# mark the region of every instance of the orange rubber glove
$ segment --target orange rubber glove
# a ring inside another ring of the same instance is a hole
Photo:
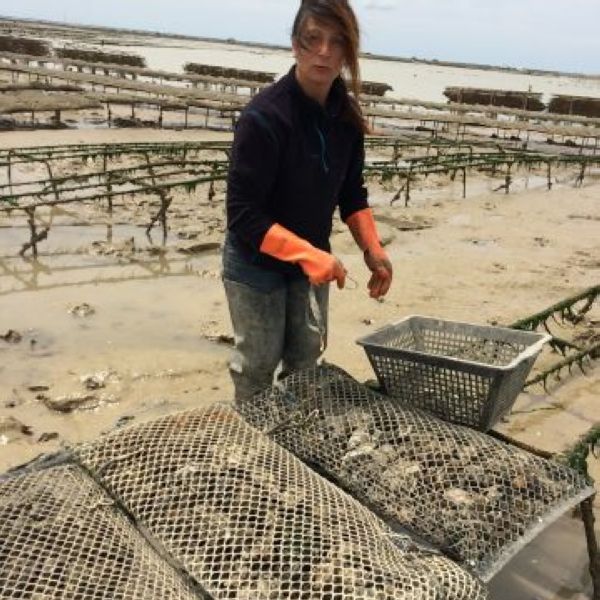
[[[260,251],[283,261],[299,264],[312,285],[319,285],[336,280],[338,288],[343,288],[345,284],[346,271],[341,263],[331,254],[316,248],[307,241],[275,222],[268,230],[260,246]]]
[[[353,213],[346,222],[358,246],[363,250],[365,263],[372,273],[368,286],[371,297],[376,298],[384,296],[388,291],[391,285],[393,273],[392,265],[380,242],[378,235],[374,218],[370,208],[366,208]]]

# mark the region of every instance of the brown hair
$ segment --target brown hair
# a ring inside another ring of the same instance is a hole
[[[353,96],[348,97],[348,107],[346,117],[363,133],[368,130],[359,103],[361,85],[360,70],[358,57],[359,53],[360,37],[359,25],[355,14],[347,0],[303,0],[294,20],[292,31],[292,37],[302,46],[301,31],[307,18],[311,17],[320,22],[335,26],[340,29],[345,42],[344,68],[348,71],[350,78],[350,86]]]

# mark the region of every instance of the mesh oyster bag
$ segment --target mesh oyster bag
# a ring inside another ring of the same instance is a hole
[[[481,583],[442,555],[426,552],[405,537],[397,544],[386,524],[353,498],[314,472],[279,445],[243,421],[231,408],[217,406],[170,416],[124,430],[74,449],[78,460],[89,470],[150,534],[213,598],[247,600],[340,600],[344,599],[475,600],[488,597]],[[446,594],[448,581],[456,585],[456,595]]]
[[[164,561],[125,517],[118,512],[109,496],[77,467],[68,466],[7,478],[0,483],[0,597],[4,599],[108,599],[145,600],[155,598],[178,600],[191,600],[198,597],[172,566]]]
[[[392,523],[401,526],[436,547],[484,580],[489,580],[517,551],[564,512],[592,494],[594,490],[582,476],[564,465],[540,458],[475,430],[446,422],[424,412],[372,391],[337,367],[327,365],[295,373],[237,408],[244,417],[303,460],[320,470]]]

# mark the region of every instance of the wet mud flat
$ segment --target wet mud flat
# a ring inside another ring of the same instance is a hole
[[[151,416],[175,409],[193,393],[203,398],[224,400],[229,397],[226,362],[231,341],[220,283],[220,243],[223,225],[223,199],[213,203],[185,193],[173,202],[167,240],[157,228],[147,234],[147,226],[155,209],[150,198],[115,202],[111,217],[97,204],[48,208],[39,218],[51,226],[36,259],[16,252],[28,238],[28,228],[22,217],[3,214],[0,232],[2,329],[0,343],[2,388],[0,434],[3,470],[44,451],[55,450],[62,442],[88,438],[145,414]],[[202,209],[202,215],[192,220],[191,215]]]

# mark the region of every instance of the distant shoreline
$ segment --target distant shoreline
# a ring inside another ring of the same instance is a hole
[[[166,39],[197,41],[235,45],[239,46],[287,51],[291,50],[290,46],[239,40],[232,38],[224,39],[154,31],[81,24],[36,19],[22,18],[0,15],[0,22],[31,25],[58,27],[66,29],[78,30],[82,29],[102,33],[108,33],[125,34],[151,38],[161,37]],[[362,52],[360,57],[375,60],[436,66],[474,70],[492,71],[528,75],[577,78],[581,79],[600,80],[600,74],[592,74],[575,72],[492,65],[410,57],[411,58],[397,56]]]

